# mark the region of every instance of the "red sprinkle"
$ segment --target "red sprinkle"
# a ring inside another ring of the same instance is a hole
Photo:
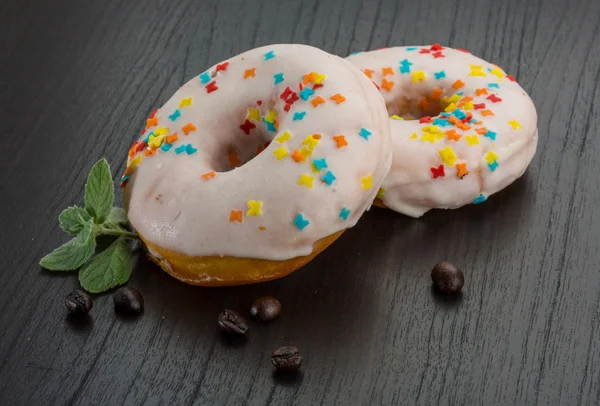
[[[156,114],[158,111],[158,109],[156,109],[150,114],[149,118],[153,118]]]
[[[445,175],[444,164],[440,165],[436,169],[435,167],[431,167],[430,170],[434,179],[436,179],[439,177],[444,177]]]
[[[514,76],[510,75],[506,75],[506,78],[511,81],[514,82],[516,82],[516,80]]]
[[[484,109],[485,107],[485,103],[477,103],[479,104],[474,104],[473,106],[475,110]]]
[[[257,103],[257,105],[261,106],[262,105],[262,101],[260,100],[259,100],[255,103]]]
[[[255,128],[257,126],[247,119],[246,119],[242,125],[240,125],[240,129],[242,129],[246,135],[249,135],[251,130]]]
[[[419,123],[431,123],[431,117],[429,116],[424,116],[426,117],[422,117],[419,119]]]
[[[430,52],[430,50],[426,48],[422,48],[419,52],[419,53],[424,54],[429,54]]]
[[[230,62],[225,62],[221,64],[218,64],[216,67],[216,72],[222,71],[226,71],[228,67],[229,63]]]
[[[443,47],[438,43],[435,44],[431,46],[431,50],[436,51],[440,51],[444,49],[444,47]]]
[[[218,86],[217,86],[215,81],[212,81],[205,86],[207,93],[210,93],[215,91],[218,90]]]
[[[501,102],[502,100],[502,99],[494,94],[492,94],[490,95],[486,98],[494,103]]]
[[[446,56],[440,51],[438,52],[436,52],[433,54],[434,58],[441,58]]]
[[[315,90],[316,90],[324,86],[323,84],[315,84],[312,89]]]
[[[456,50],[466,53],[467,53],[471,54],[470,53],[468,50],[459,48],[456,48]]]

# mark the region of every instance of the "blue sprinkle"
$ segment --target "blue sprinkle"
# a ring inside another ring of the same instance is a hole
[[[473,124],[477,122],[478,121],[474,118],[472,118],[469,122],[469,124]]]
[[[413,51],[418,49],[415,47],[410,47],[405,49],[407,50],[405,51]]]
[[[498,165],[497,161],[495,161],[491,164],[488,163],[488,165],[491,171],[493,172],[497,169]]]
[[[264,54],[264,60],[266,61],[274,58],[275,56],[275,54],[273,50],[270,51]]]
[[[439,80],[446,77],[445,71],[442,71],[434,73],[436,79]]]
[[[302,99],[306,101],[315,93],[312,89],[307,87],[308,88],[303,89],[299,94]]]
[[[273,75],[274,79],[274,84],[276,85],[284,81],[284,73],[277,73]]]
[[[186,147],[188,147],[184,144],[183,144],[175,149],[175,153],[178,155],[186,151]]]
[[[171,121],[174,121],[178,119],[181,115],[181,113],[179,109],[176,109],[174,113],[168,116]]]
[[[350,213],[350,210],[346,208],[342,208],[339,214],[339,217],[344,220],[348,220],[347,219]]]
[[[368,141],[370,136],[372,135],[372,132],[362,127],[358,135],[364,139]]]
[[[496,139],[497,133],[493,131],[489,130],[484,134],[484,136],[489,138],[493,141],[497,140]]]
[[[314,166],[316,170],[321,170],[327,168],[328,166],[325,158],[321,158],[323,159],[317,159],[313,160]]]
[[[440,116],[446,117],[450,117],[451,115],[450,113],[446,112],[442,112],[441,111]]]
[[[163,151],[167,152],[172,148],[172,144],[162,143],[164,144],[160,147]]]
[[[191,155],[198,151],[197,150],[196,148],[195,148],[190,144],[189,143],[186,147],[186,153],[189,155]]]
[[[401,67],[400,65],[400,71],[402,74],[406,74],[410,73],[410,66],[406,66],[402,65]]]
[[[150,137],[150,136],[154,136],[154,134],[155,133],[151,132],[145,137],[144,141],[147,145],[148,144]]]
[[[204,73],[199,76],[199,77],[201,81],[201,84],[205,84],[211,81],[211,75],[207,72]]]
[[[491,83],[487,86],[490,88],[499,88],[499,84],[495,83]]]
[[[456,94],[462,97],[464,93],[462,92],[457,92]]]
[[[434,119],[436,120],[433,121],[433,125],[436,125],[444,127],[447,126],[452,125],[444,118],[438,118],[440,117]]]
[[[327,172],[322,178],[322,180],[330,186],[332,185],[332,184],[336,179],[336,178],[331,171],[327,171]]]
[[[271,132],[277,132],[276,128],[275,127],[274,123],[267,122],[264,118],[262,120],[266,126],[267,130]]]
[[[362,53],[364,51],[356,51],[358,52],[354,52],[349,55],[357,55]]]
[[[466,118],[467,117],[466,113],[464,113],[461,109],[457,108],[452,112],[452,116],[453,115],[460,120],[462,120]]]
[[[484,202],[488,199],[482,194],[479,195],[479,196],[474,199],[474,204],[479,204]]]
[[[400,62],[401,67],[402,66],[406,66],[409,67],[413,65],[413,63],[412,63],[407,59],[405,59]]]
[[[304,217],[301,213],[299,213],[293,222],[293,223],[301,232],[310,222],[306,219]]]
[[[293,121],[303,120],[304,116],[305,116],[306,112],[295,112],[293,117]]]
[[[122,183],[129,179],[129,175],[126,175],[122,177],[120,181]]]

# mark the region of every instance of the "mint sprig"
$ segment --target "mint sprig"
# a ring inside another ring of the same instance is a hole
[[[62,229],[75,237],[40,260],[40,265],[51,271],[69,271],[81,268],[79,272],[79,280],[82,287],[92,293],[100,293],[127,282],[132,274],[132,249],[125,239],[139,239],[137,233],[127,230],[128,220],[125,210],[118,207],[112,207],[114,200],[114,187],[109,165],[105,159],[101,159],[91,169],[85,188],[85,209],[77,206],[73,206],[66,209],[59,215],[59,222]],[[96,238],[105,235],[119,237],[103,252],[93,257],[96,247]]]

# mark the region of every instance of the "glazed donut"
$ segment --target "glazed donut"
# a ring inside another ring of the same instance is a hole
[[[190,284],[210,286],[244,284],[274,279],[288,274],[311,259],[330,244],[346,229],[353,226],[372,202],[391,165],[390,128],[383,98],[362,72],[343,59],[306,45],[273,45],[246,52],[214,66],[181,87],[163,107],[152,113],[141,136],[129,150],[127,167],[121,180],[128,217],[144,243],[151,259],[173,276]]]
[[[432,208],[455,208],[471,203],[480,203],[507,186],[523,174],[536,152],[538,134],[536,110],[531,99],[512,77],[498,67],[459,49],[453,49],[436,45],[430,46],[397,47],[353,54],[346,59],[361,69],[377,86],[385,100],[391,122],[393,157],[392,168],[378,195],[380,204],[412,217],[419,217]]]

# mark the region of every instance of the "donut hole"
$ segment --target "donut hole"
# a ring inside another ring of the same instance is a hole
[[[416,97],[401,96],[386,103],[389,116],[398,116],[405,120],[417,120],[424,117],[437,117],[444,109],[440,99],[435,100],[429,95],[423,94]]]

